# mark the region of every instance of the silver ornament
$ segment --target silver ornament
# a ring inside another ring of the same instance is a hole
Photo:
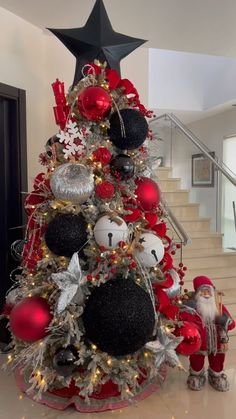
[[[72,301],[79,305],[82,305],[84,301],[84,294],[81,288],[81,286],[84,281],[79,261],[78,253],[74,253],[72,257],[68,266],[67,271],[59,272],[51,275],[53,280],[61,291],[61,294],[58,301],[56,310],[58,314],[64,311],[66,308]]]
[[[173,280],[174,281],[172,286],[168,288],[164,289],[164,290],[168,296],[168,297],[172,299],[173,298],[179,295],[180,295],[181,291],[181,287],[179,283],[180,282],[180,278],[177,272],[173,269],[171,269],[168,273],[170,274]]]
[[[67,163],[58,167],[54,172],[51,177],[50,182],[51,189],[54,195],[57,199],[65,201],[69,201],[75,204],[82,204],[90,197],[93,192],[94,188],[94,179],[92,174],[84,165],[71,163]]]
[[[180,343],[183,339],[182,337],[176,337],[171,334],[167,335],[161,326],[158,331],[157,338],[155,341],[148,342],[145,346],[146,348],[155,354],[155,365],[158,370],[162,363],[166,363],[172,367],[174,367],[181,364],[175,350]]]

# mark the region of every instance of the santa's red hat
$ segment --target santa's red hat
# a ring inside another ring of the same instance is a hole
[[[193,279],[193,286],[195,291],[197,292],[200,288],[205,287],[213,287],[214,289],[214,286],[212,282],[208,277],[204,276],[198,276]]]

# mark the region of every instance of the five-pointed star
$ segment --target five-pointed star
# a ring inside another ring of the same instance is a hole
[[[78,305],[82,304],[84,299],[84,295],[81,287],[83,278],[82,277],[82,272],[80,266],[79,260],[78,253],[74,253],[68,266],[67,271],[59,272],[51,275],[53,280],[61,291],[61,294],[58,300],[57,307],[57,313],[59,314],[66,309],[67,306],[71,303],[73,299]]]
[[[89,17],[85,26],[81,28],[63,29],[58,29],[48,28],[69,50],[76,58],[76,67],[73,85],[77,84],[79,80],[83,77],[82,72],[84,65],[92,62],[96,59],[103,63],[106,61],[109,67],[117,70],[120,74],[120,60],[128,55],[146,41],[144,40],[124,35],[114,31],[111,24],[102,0],[96,0],[95,5]]]
[[[180,364],[180,362],[175,350],[175,349],[183,339],[182,337],[175,338],[172,334],[170,338],[164,331],[162,327],[158,331],[157,339],[152,342],[148,342],[145,346],[146,348],[154,353],[156,358],[155,364],[158,369],[162,363],[166,363],[173,367]]]

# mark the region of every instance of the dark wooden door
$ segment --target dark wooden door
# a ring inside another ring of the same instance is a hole
[[[26,100],[25,91],[9,86],[0,83],[0,312],[5,298],[5,294],[12,284],[10,281],[10,272],[17,266],[11,257],[10,252],[10,246],[12,242],[19,238],[23,238],[23,229],[17,227],[21,226],[25,223],[23,207],[23,198],[22,191],[27,191],[27,166],[26,143]]]

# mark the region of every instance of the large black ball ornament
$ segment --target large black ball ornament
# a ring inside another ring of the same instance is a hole
[[[122,356],[131,354],[142,348],[151,337],[153,332],[155,322],[153,305],[147,292],[130,279],[115,278],[94,289],[86,304],[83,315],[83,320],[86,333],[86,337],[102,351],[114,356]]]
[[[110,119],[110,124],[109,135],[112,142],[115,146],[122,150],[131,149],[135,149],[141,146],[145,140],[147,136],[148,132],[148,124],[145,118],[140,111],[133,109],[122,109],[119,116],[117,112],[113,113]],[[122,120],[120,120],[120,115]]]
[[[131,157],[125,154],[120,154],[111,159],[110,166],[110,167],[112,175],[117,178],[121,180],[125,180],[131,178],[134,174],[135,166],[134,162]]]
[[[77,367],[75,363],[78,359],[78,353],[76,349],[73,345],[71,345],[65,348],[60,348],[56,353],[53,358],[53,366],[57,373],[61,376],[65,377],[69,376],[75,371]]]
[[[87,240],[87,224],[84,218],[81,214],[77,215],[67,214],[59,214],[50,222],[46,231],[45,236],[45,240],[46,244],[51,251],[57,255],[71,257],[73,253],[79,251],[85,244]]]

